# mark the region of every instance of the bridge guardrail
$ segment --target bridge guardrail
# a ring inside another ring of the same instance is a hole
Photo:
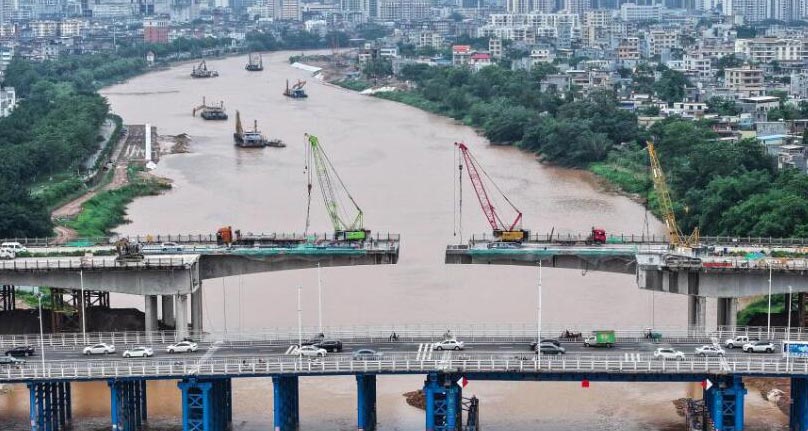
[[[393,333],[397,334],[398,342],[440,341],[448,330],[458,339],[469,342],[530,342],[536,340],[537,329],[535,323],[515,323],[511,324],[433,324],[352,326],[348,327],[330,326],[323,327],[323,332],[329,338],[339,339],[345,342],[389,342]],[[82,332],[46,334],[42,342],[48,347],[81,346],[103,342],[107,342],[118,345],[167,344],[187,336],[196,341],[210,343],[220,341],[227,343],[261,343],[281,345],[297,344],[298,340],[298,328],[290,327],[247,331],[221,331],[200,333],[169,331],[141,332],[136,331],[120,332],[88,332],[86,345]],[[661,343],[675,344],[685,342],[709,343],[711,338],[716,337],[722,342],[729,337],[737,335],[748,335],[762,339],[766,339],[766,327],[722,327],[708,331],[675,327],[655,327],[652,331],[662,333]],[[21,334],[17,335],[0,335],[0,348],[24,345],[40,346],[39,334]],[[793,328],[788,338],[784,327],[772,327],[771,340],[781,340],[808,341],[808,332],[800,328]],[[560,338],[565,331],[577,332],[584,336],[591,334],[592,328],[551,326],[542,327],[542,338]],[[615,329],[618,341],[633,342],[646,339],[647,328]],[[319,333],[318,327],[304,327],[302,331],[304,341]]]
[[[183,268],[188,266],[193,262],[188,259],[173,257],[152,257],[139,261],[132,261],[120,262],[112,258],[65,257],[61,257],[56,259],[28,259],[28,258],[9,260],[0,260],[0,270],[20,271],[39,270],[72,269],[92,269],[113,268],[126,269],[124,268],[176,267]]]
[[[700,236],[700,243],[705,245],[742,246],[798,247],[803,248],[808,247],[808,238],[793,238],[722,236]],[[669,240],[666,235],[620,234],[607,234],[607,244],[669,244]],[[589,237],[589,233],[547,233],[543,234],[532,233],[525,242],[530,243],[575,242],[586,242]],[[499,241],[493,235],[486,233],[481,234],[473,234],[469,239],[469,244]]]
[[[756,359],[722,361],[716,358],[695,358],[682,361],[668,361],[638,358],[622,359],[578,356],[557,358],[537,356],[507,358],[488,356],[476,357],[472,355],[419,359],[414,355],[403,355],[371,361],[357,361],[345,356],[329,356],[314,361],[295,357],[284,358],[252,355],[217,359],[151,360],[103,362],[61,362],[41,364],[34,362],[19,366],[8,366],[0,369],[0,381],[20,381],[40,379],[62,379],[66,380],[138,377],[145,378],[179,378],[187,376],[246,376],[291,374],[300,375],[377,373],[382,374],[422,373],[434,371],[458,373],[491,373],[504,372],[541,373],[555,372],[580,373],[663,374],[746,374],[781,375],[808,374],[808,361],[791,361]]]

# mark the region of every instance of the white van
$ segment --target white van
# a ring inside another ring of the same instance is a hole
[[[8,248],[0,248],[0,260],[11,259],[15,259],[16,255],[16,254],[12,249]]]
[[[0,248],[4,248],[3,249],[7,248],[12,250],[16,253],[23,253],[28,251],[27,248],[18,242],[2,242],[4,243],[0,244]]]

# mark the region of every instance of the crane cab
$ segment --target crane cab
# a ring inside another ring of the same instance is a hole
[[[508,242],[522,242],[528,239],[530,235],[529,230],[494,230],[493,232],[495,239],[496,237],[499,241]]]
[[[335,232],[335,240],[340,241],[363,241],[367,239],[370,235],[370,230],[363,229],[361,230],[343,230]]]

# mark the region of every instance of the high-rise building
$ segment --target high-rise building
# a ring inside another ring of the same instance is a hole
[[[566,0],[565,3],[564,12],[581,16],[586,12],[591,9],[591,0]]]
[[[379,18],[385,20],[417,20],[427,18],[431,15],[430,10],[431,4],[429,0],[381,0],[379,3]]]
[[[275,10],[276,14],[276,18],[280,20],[301,20],[301,12],[300,7],[299,0],[277,0]]]
[[[169,39],[169,19],[153,18],[145,18],[143,23],[144,35],[144,42],[149,43],[168,43]]]
[[[768,12],[771,8],[771,4],[770,0],[732,0],[732,14],[738,16],[742,16],[746,22],[757,22],[766,20],[768,17]]]
[[[802,7],[801,3],[805,3],[805,0],[766,0],[768,8],[767,14],[768,18],[785,21],[793,21],[798,20],[802,17],[801,12]]]

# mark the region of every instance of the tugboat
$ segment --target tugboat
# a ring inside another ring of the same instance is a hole
[[[282,95],[289,97],[294,99],[307,98],[308,96],[303,89],[307,81],[300,80],[290,88],[288,79],[286,82],[286,88]]]
[[[246,66],[245,65],[245,70],[250,71],[263,71],[262,56],[258,53],[250,53],[248,57],[248,62]],[[257,57],[257,62],[256,60]]]
[[[198,64],[200,65],[193,67],[191,74],[191,78],[207,78],[218,77],[219,75],[217,71],[212,70],[208,70],[205,59]]]
[[[204,96],[203,98],[202,104],[194,108],[193,107],[192,115],[195,116],[197,112],[201,112],[200,116],[206,120],[227,120],[228,116],[224,109],[223,101],[220,101],[220,104],[218,106],[214,105],[207,105]]]
[[[236,111],[236,124],[234,136],[235,145],[242,148],[260,148],[268,146],[281,148],[286,146],[281,140],[277,139],[268,140],[257,128],[257,120],[255,121],[253,130],[244,131],[242,127],[239,111]]]

